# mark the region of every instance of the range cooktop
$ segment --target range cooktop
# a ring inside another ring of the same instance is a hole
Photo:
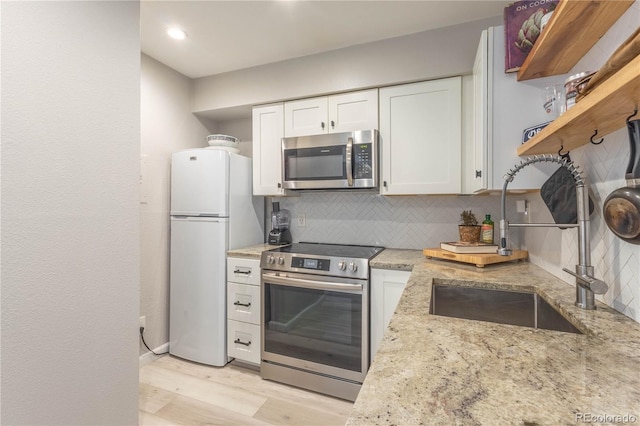
[[[271,252],[314,255],[316,256],[337,257],[344,257],[366,259],[370,259],[384,249],[384,247],[374,246],[344,245],[319,243],[301,242],[277,248],[269,251]]]
[[[385,248],[383,247],[300,242],[263,252],[261,259],[261,268],[268,270],[288,272],[294,272],[325,275],[363,279],[368,279],[369,261]]]

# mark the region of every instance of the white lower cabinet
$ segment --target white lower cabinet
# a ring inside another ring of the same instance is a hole
[[[255,285],[248,285],[231,282],[227,282],[227,319],[256,324],[260,324],[260,287]]]
[[[260,295],[260,259],[237,258],[229,257],[227,261],[227,356],[250,363],[259,365],[261,348],[260,323],[261,318]]]
[[[379,269],[371,269],[370,307],[370,359],[373,360],[383,337],[385,331],[393,315],[411,273],[410,271],[406,271]]]
[[[228,356],[240,360],[254,364],[260,364],[260,354],[261,350],[260,337],[260,325],[247,323],[233,320],[227,320],[227,344]]]

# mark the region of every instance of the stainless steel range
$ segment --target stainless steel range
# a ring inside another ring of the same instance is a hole
[[[265,252],[261,256],[262,279],[261,291],[262,307],[261,336],[262,340],[261,365],[261,374],[263,378],[285,383],[354,401],[369,368],[369,261],[381,251],[383,247],[342,245],[311,243],[298,243]]]

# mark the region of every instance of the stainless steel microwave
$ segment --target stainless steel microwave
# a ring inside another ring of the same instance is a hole
[[[365,189],[378,188],[378,180],[379,137],[377,129],[359,131],[284,138],[282,140],[283,187],[287,189],[299,190],[308,189]]]

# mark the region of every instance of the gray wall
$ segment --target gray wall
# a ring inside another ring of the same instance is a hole
[[[1,424],[110,425],[137,424],[139,263],[139,72],[139,6],[137,2],[2,2],[2,187],[1,325],[2,329],[1,388]]]
[[[172,153],[184,149],[207,147],[206,136],[215,130],[215,124],[198,120],[190,111],[192,99],[190,79],[143,54],[141,64],[141,198],[140,207],[141,231],[140,316],[146,316],[145,341],[156,352],[167,351],[169,319],[169,252],[170,166]],[[140,342],[140,354],[148,353],[147,349]]]
[[[314,55],[202,78],[194,79],[194,102],[193,111],[205,114],[214,110],[273,102],[280,100],[300,98],[329,93],[458,75],[470,74],[481,31],[502,21],[501,16],[365,44]]]

